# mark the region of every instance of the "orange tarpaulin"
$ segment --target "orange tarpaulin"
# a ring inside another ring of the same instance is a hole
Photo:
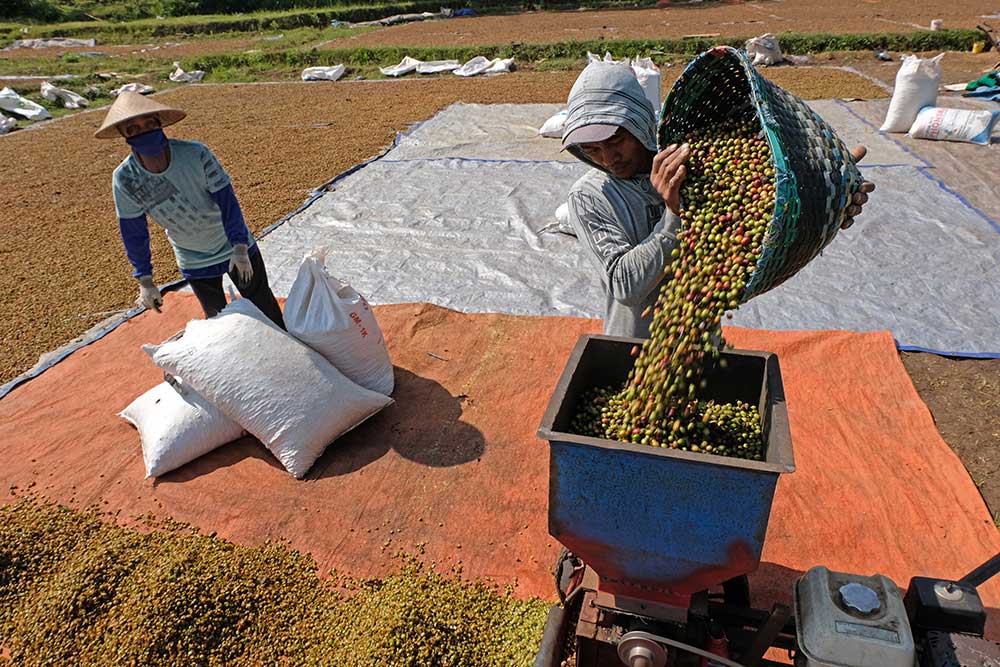
[[[252,543],[281,538],[315,557],[322,573],[332,568],[355,575],[376,575],[394,567],[392,553],[426,543],[426,557],[448,565],[460,560],[467,575],[517,583],[517,594],[555,598],[550,570],[560,546],[547,534],[547,447],[534,436],[544,408],[578,335],[600,330],[595,320],[462,314],[426,304],[388,305],[375,309],[396,366],[395,404],[331,446],[303,482],[294,480],[258,442],[245,437],[155,481],[145,479],[137,432],[115,414],[163,377],[138,346],[167,338],[200,312],[194,297],[168,294],[163,314],[146,312],[17,389],[0,402],[0,481],[75,506],[95,504],[126,517],[151,512],[191,523],[235,541]],[[890,333],[729,331],[726,336],[739,348],[775,351],[779,356],[788,404],[797,470],[779,481],[760,570],[750,577],[756,605],[789,600],[793,578],[814,565],[863,574],[881,572],[904,587],[911,575],[957,577],[1000,550],[1000,538],[982,498],[957,457],[942,440],[898,358]],[[990,583],[982,591],[988,605],[999,606],[1000,584]]]

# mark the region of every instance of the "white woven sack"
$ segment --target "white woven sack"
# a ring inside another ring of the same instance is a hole
[[[641,86],[646,97],[649,101],[651,105],[655,116],[658,118],[662,109],[661,98],[662,92],[661,81],[662,79],[660,70],[650,58],[636,58],[631,61],[631,66]]]
[[[886,118],[880,129],[881,132],[899,133],[908,132],[923,107],[935,105],[942,74],[940,64],[943,53],[931,59],[922,59],[914,55],[905,57],[896,76],[895,85]]]
[[[393,367],[382,335],[373,311],[363,296],[346,283],[330,275],[325,266],[325,249],[316,249],[303,259],[284,306],[284,320],[289,333],[321,354],[348,378],[366,388],[387,395],[391,394],[394,386]]]
[[[147,478],[160,476],[244,435],[244,429],[187,386],[180,392],[164,381],[141,395],[118,415],[136,427],[139,432]]]
[[[1000,118],[1000,110],[969,110],[952,108],[925,107],[919,114],[909,131],[909,136],[913,138],[965,142],[987,145],[991,143],[992,130]]]
[[[564,109],[551,116],[545,122],[538,130],[538,134],[544,137],[561,139],[562,137],[567,117],[568,117],[568,110]]]
[[[390,404],[392,399],[354,384],[319,354],[274,325],[248,299],[236,299],[212,319],[189,321],[182,338],[158,346],[148,345],[143,347],[157,365],[170,374],[182,377],[193,388],[262,442],[295,478],[302,478],[329,444]]]

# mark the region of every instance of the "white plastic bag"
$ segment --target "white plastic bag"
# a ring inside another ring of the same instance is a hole
[[[661,108],[661,74],[659,69],[650,58],[635,58],[630,61],[626,58],[621,60],[615,59],[610,52],[606,52],[603,59],[588,51],[587,56],[589,64],[596,62],[615,63],[627,66],[631,68],[642,88],[645,95],[650,101],[656,115],[659,115]]]
[[[329,444],[390,404],[392,399],[354,384],[319,354],[274,325],[247,299],[240,298],[229,304],[215,318],[189,321],[182,338],[156,346],[142,346],[160,368],[183,379],[200,394],[261,441],[294,477],[302,478]]]
[[[569,211],[568,202],[564,202],[557,209],[555,213],[555,217],[557,221],[557,227],[558,231],[572,236],[576,236],[576,232],[569,218]]]
[[[15,128],[17,122],[15,118],[5,116],[2,114],[0,114],[0,135],[6,134]]]
[[[62,100],[65,108],[74,109],[88,106],[88,100],[82,96],[72,91],[55,87],[46,81],[42,81],[40,90],[42,97],[51,102]]]
[[[753,58],[752,64],[755,66],[769,66],[774,65],[783,61],[784,57],[781,51],[779,42],[777,38],[774,34],[768,33],[748,40],[745,45],[745,49],[748,55]]]
[[[568,110],[564,109],[547,119],[538,131],[538,134],[544,137],[555,138],[561,139],[563,134],[565,125],[568,115]]]
[[[370,390],[389,395],[394,387],[393,367],[382,335],[374,314],[366,300],[348,284],[330,275],[325,266],[325,250],[317,249],[303,259],[284,306],[284,319],[289,333],[322,355],[349,379]]]
[[[457,60],[446,60],[440,61],[419,62],[416,67],[417,74],[433,74],[451,71],[459,68],[459,64]]]
[[[493,65],[493,61],[483,56],[476,56],[458,68],[454,70],[454,74],[459,76],[466,77],[475,76],[484,73]]]
[[[408,56],[405,56],[398,65],[382,68],[380,66],[380,71],[383,75],[388,76],[396,77],[407,74],[416,70],[418,65],[422,64],[417,60]]]
[[[165,381],[141,395],[122,411],[119,415],[139,430],[147,478],[160,476],[244,435],[245,430],[189,387],[183,387],[180,392]]]
[[[650,58],[637,58],[632,60],[631,66],[644,92],[646,97],[650,101],[655,115],[658,119],[661,111],[661,73],[659,69]]]
[[[909,130],[921,109],[935,104],[942,74],[940,64],[943,53],[931,59],[922,59],[914,55],[905,57],[896,75],[895,85],[885,121],[880,129],[881,132],[901,133]]]
[[[180,63],[175,61],[173,65],[175,69],[169,76],[170,80],[177,83],[183,83],[198,82],[204,79],[206,73],[200,70],[196,70],[191,72],[186,72],[181,68]]]
[[[28,120],[37,121],[51,118],[51,114],[42,106],[17,94],[14,90],[8,87],[4,87],[0,92],[0,109],[22,116]]]
[[[154,92],[154,88],[150,86],[136,82],[125,84],[118,88],[111,91],[111,95],[115,97],[125,92],[135,92],[144,95]]]
[[[909,136],[918,139],[942,140],[974,143],[984,145],[990,145],[992,131],[1000,116],[1000,110],[967,110],[951,108],[925,107],[919,113],[916,120],[909,131]]]
[[[342,63],[335,66],[319,66],[306,68],[301,74],[302,81],[317,81],[321,80],[332,81],[338,81],[344,74],[347,68]]]
[[[485,75],[508,73],[515,68],[515,58],[507,58],[505,59],[497,58],[492,61],[490,66],[484,73]]]
[[[609,52],[606,52],[603,58],[603,62],[607,62],[616,63],[624,65],[629,65],[629,59],[616,60]],[[602,62],[601,57],[588,51],[587,53],[588,65],[595,62]]]

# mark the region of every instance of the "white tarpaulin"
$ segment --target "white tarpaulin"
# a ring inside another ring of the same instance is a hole
[[[338,181],[311,205],[260,240],[275,293],[286,296],[303,257],[315,245],[330,245],[329,264],[373,303],[430,302],[463,311],[601,317],[604,300],[598,271],[575,238],[559,232],[553,213],[587,167],[559,151],[559,143],[538,137],[537,128],[561,107],[557,105],[455,105],[407,134],[382,158]],[[855,226],[841,233],[821,256],[785,284],[751,301],[738,312],[732,324],[772,329],[890,329],[902,346],[960,353],[1000,353],[1000,224],[969,199],[997,192],[998,175],[980,170],[973,184],[987,194],[969,193],[958,176],[970,161],[949,161],[945,148],[979,148],[962,144],[934,144],[941,162],[934,166],[910,145],[878,134],[870,119],[884,116],[884,103],[866,106],[826,100],[813,105],[851,145],[863,142],[869,149],[864,173],[879,186]]]
[[[15,128],[17,122],[15,118],[5,116],[2,114],[0,114],[0,135],[6,134]]]
[[[421,62],[408,56],[405,56],[400,63],[394,66],[386,67],[380,67],[380,72],[386,76],[398,77],[414,71]]]
[[[22,39],[16,40],[8,47],[2,50],[7,50],[19,48],[28,48],[37,49],[55,47],[92,47],[96,46],[96,39],[52,38],[47,39]]]
[[[504,59],[498,58],[490,60],[484,56],[478,56],[470,60],[460,67],[454,70],[454,74],[465,77],[476,76],[482,74],[496,74],[509,72],[513,68],[514,62],[513,58]]]
[[[145,95],[152,93],[155,89],[148,85],[136,82],[125,84],[118,88],[111,91],[112,96],[116,97],[122,93],[127,92],[136,92],[140,94]]]
[[[42,106],[17,94],[13,89],[6,87],[0,90],[0,109],[12,113],[19,115],[29,120],[37,121],[51,118],[51,114]]]
[[[439,61],[420,62],[416,67],[417,74],[433,74],[451,71],[458,69],[460,65],[457,60],[445,60]]]
[[[347,68],[342,63],[335,66],[318,66],[306,68],[301,74],[302,81],[338,81],[344,74]]]
[[[206,74],[204,71],[198,70],[186,72],[181,68],[180,63],[175,61],[173,65],[175,69],[169,76],[170,80],[176,83],[185,83],[198,82],[204,79]]]
[[[42,97],[49,101],[54,102],[61,100],[66,109],[76,109],[88,106],[88,100],[82,96],[70,90],[58,88],[45,81],[41,85],[40,90]]]

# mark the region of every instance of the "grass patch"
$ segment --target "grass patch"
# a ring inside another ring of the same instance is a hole
[[[575,41],[545,44],[512,44],[489,46],[412,48],[400,47],[311,50],[292,49],[250,54],[223,54],[194,59],[194,67],[210,72],[220,68],[233,70],[243,68],[260,70],[330,65],[342,63],[352,66],[388,65],[397,63],[406,55],[422,60],[456,59],[464,62],[479,54],[489,57],[513,57],[521,64],[544,61],[557,63],[584,58],[588,51],[599,53],[610,51],[619,57],[641,54],[677,54],[693,56],[719,43],[741,47],[749,37],[647,40],[601,40]],[[784,33],[780,35],[782,50],[789,54],[809,54],[830,51],[856,51],[886,48],[896,51],[969,50],[978,33],[972,30],[947,30],[934,32],[882,33],[842,35]]]
[[[96,38],[99,44],[132,42],[157,37],[208,35],[222,33],[285,30],[304,27],[328,27],[333,20],[345,22],[360,22],[380,19],[393,14],[428,11],[436,12],[441,10],[441,0],[394,0],[390,3],[348,4],[331,7],[258,12],[243,14],[209,14],[138,19],[125,22],[89,20],[47,24],[0,23],[0,45],[22,38],[71,37]],[[469,6],[479,11],[520,9],[520,5],[511,6],[506,0],[464,0],[454,8]],[[28,28],[26,35],[21,32],[22,28]]]

